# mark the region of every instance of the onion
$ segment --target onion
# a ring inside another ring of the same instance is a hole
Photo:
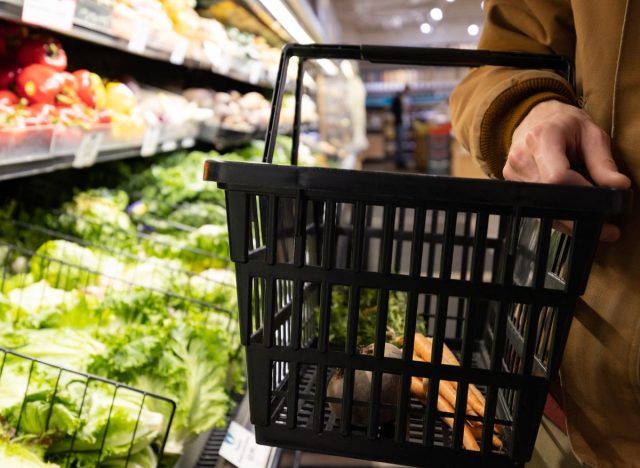
[[[380,397],[381,404],[396,405],[400,389],[400,376],[395,374],[383,373]],[[368,403],[370,399],[372,378],[372,371],[356,370],[354,378],[353,401]],[[327,387],[327,397],[342,399],[343,393],[344,371],[338,370],[331,378]],[[368,426],[369,406],[353,405],[351,423],[356,426]],[[382,408],[379,412],[379,423],[384,424],[393,422],[395,415],[395,408]],[[402,351],[393,345],[386,343],[384,357],[401,359]],[[336,417],[340,418],[342,414],[342,407],[341,403],[330,402],[329,405],[332,412]],[[374,355],[375,344],[371,344],[361,349],[358,353],[366,355]]]

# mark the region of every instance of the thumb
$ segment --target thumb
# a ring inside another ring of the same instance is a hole
[[[580,147],[583,159],[589,173],[594,182],[599,186],[614,188],[625,189],[629,188],[631,184],[631,180],[625,175],[620,173],[612,155],[609,136],[597,126],[590,122],[588,127],[583,130],[580,140]]]

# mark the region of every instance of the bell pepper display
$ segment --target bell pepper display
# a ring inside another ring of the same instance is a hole
[[[28,139],[33,127],[55,127],[55,135],[70,141],[77,137],[79,143],[85,131],[99,125],[107,125],[112,136],[117,139],[135,139],[143,136],[146,125],[144,115],[138,105],[137,95],[131,85],[119,81],[107,82],[99,75],[88,69],[68,70],[67,54],[58,40],[49,34],[0,20],[0,130],[10,129],[12,146]]]
[[[47,65],[57,71],[64,71],[67,66],[67,58],[66,53],[58,41],[51,37],[38,37],[25,40],[17,52],[17,57],[18,63],[24,66],[35,64]]]

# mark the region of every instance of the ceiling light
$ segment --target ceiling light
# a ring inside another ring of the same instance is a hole
[[[442,20],[443,16],[443,11],[439,8],[434,8],[430,10],[430,16],[433,20],[438,21]]]
[[[445,0],[449,3],[452,3],[456,1],[454,0]]]
[[[479,32],[480,29],[478,25],[474,24],[472,24],[468,26],[467,31],[470,36],[477,36]]]
[[[481,1],[480,5],[482,10],[484,10],[484,6],[485,2],[483,1]]]
[[[295,41],[302,44],[306,44],[315,42],[281,0],[260,0],[260,2],[271,15],[287,32]]]
[[[420,30],[423,34],[427,34],[431,33],[432,29],[432,26],[428,23],[425,22],[420,25]]]
[[[282,0],[260,0],[260,2],[270,14],[287,32],[295,41],[301,44],[307,44],[315,42],[295,17],[285,5]],[[334,63],[327,59],[322,59],[317,61],[320,67],[329,75],[334,76],[339,73],[338,67]]]

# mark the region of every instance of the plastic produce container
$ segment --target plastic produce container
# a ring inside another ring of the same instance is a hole
[[[287,65],[292,56],[302,57],[296,91],[299,99],[304,61],[311,58],[352,59],[419,65],[477,66],[485,64],[564,70],[571,81],[571,67],[557,57],[456,50],[361,46],[293,45],[284,50],[263,163],[207,162],[205,177],[226,190],[231,256],[236,265],[242,343],[246,346],[251,417],[258,443],[317,452],[418,466],[521,466],[531,457],[550,382],[557,374],[577,299],[584,291],[605,217],[628,211],[629,193],[617,190],[427,176],[296,167],[300,112],[295,115],[292,166],[271,166]],[[432,338],[430,362],[413,361],[416,331]],[[401,355],[384,357],[383,350],[391,326],[395,326],[395,342],[403,341]],[[450,409],[441,407],[438,395],[447,385],[455,389],[455,403]],[[482,411],[471,412],[466,408],[475,387],[482,395]],[[414,378],[427,380],[422,402],[411,390]],[[553,230],[558,221],[573,223],[570,237]],[[466,442],[467,426],[473,427],[477,449]],[[366,327],[374,329],[370,343],[360,341]],[[341,375],[341,390],[328,390],[333,379]],[[363,355],[361,345],[375,344],[373,354]],[[373,297],[373,307],[362,300]]]
[[[21,129],[9,129],[11,128],[0,129],[0,165],[9,164],[21,161],[26,157],[32,160],[35,159],[47,158],[50,154],[51,144],[54,126],[38,126]]]

